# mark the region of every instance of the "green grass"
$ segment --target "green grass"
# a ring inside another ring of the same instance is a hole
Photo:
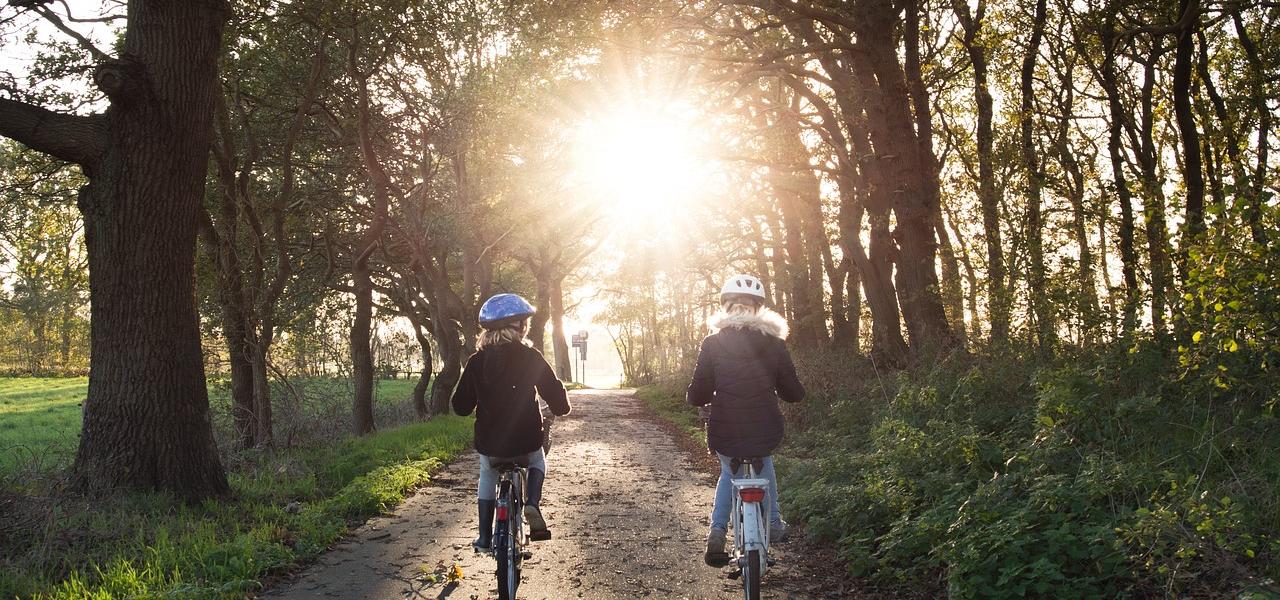
[[[469,447],[472,433],[471,418],[443,417],[320,448],[263,455],[230,474],[234,498],[189,507],[160,494],[132,494],[98,500],[63,498],[48,506],[33,501],[29,507],[37,522],[9,531],[0,548],[0,598],[24,597],[58,599],[160,597],[191,598],[241,598],[260,588],[260,580],[316,557],[355,522],[393,508],[411,490],[427,482],[433,470]],[[298,511],[286,509],[295,501]]]
[[[381,379],[376,381],[375,392],[375,402],[379,403],[392,402],[398,402],[410,398],[413,390],[418,381],[417,377],[408,379]]]
[[[85,398],[88,382],[86,377],[64,378],[0,378],[0,473],[23,461],[38,460],[43,464],[59,464],[75,449],[81,416],[81,403]]]
[[[0,475],[9,472],[20,464],[36,464],[40,470],[52,470],[66,465],[76,447],[81,421],[81,404],[86,396],[88,381],[86,377],[59,378],[23,378],[0,378]],[[403,402],[410,398],[417,379],[397,379],[376,381],[376,402],[383,404]],[[214,409],[221,409],[227,402],[225,384],[211,380],[209,392]],[[284,398],[286,393],[284,389],[276,389],[275,398]],[[322,384],[329,380],[314,380]],[[298,385],[308,382],[299,379]]]

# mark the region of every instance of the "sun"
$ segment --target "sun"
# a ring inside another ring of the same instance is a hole
[[[582,185],[615,224],[651,223],[680,215],[688,205],[706,192],[711,166],[701,149],[702,145],[696,120],[688,113],[671,107],[659,108],[632,107],[584,119],[576,130],[574,164]]]

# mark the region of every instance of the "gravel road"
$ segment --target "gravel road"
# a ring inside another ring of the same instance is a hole
[[[641,402],[626,391],[582,391],[572,393],[573,414],[556,422],[542,509],[555,538],[533,544],[533,558],[526,561],[519,597],[534,600],[640,598],[730,599],[743,597],[740,584],[702,563],[701,555],[714,481],[705,462],[678,445],[669,427],[663,427]],[[476,532],[474,484],[479,461],[473,452],[440,470],[431,484],[404,502],[394,514],[369,521],[304,571],[264,592],[262,597],[297,599],[328,598],[383,600],[414,598],[473,600],[497,598],[493,558],[474,554],[469,545]],[[829,553],[814,550],[803,541],[788,541],[772,548],[780,563],[766,574],[763,597],[781,599],[849,598],[855,595],[843,580],[833,578]],[[454,584],[445,582],[445,575],[455,563],[465,576]]]

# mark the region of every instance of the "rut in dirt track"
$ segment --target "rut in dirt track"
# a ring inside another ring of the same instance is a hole
[[[556,421],[542,508],[555,538],[533,544],[533,559],[526,561],[519,598],[533,600],[637,598],[741,599],[741,584],[702,564],[701,555],[714,480],[706,469],[690,470],[690,458],[636,397],[625,391],[572,393],[573,414]],[[450,598],[463,600],[497,598],[493,558],[474,554],[469,546],[476,533],[475,484],[478,460],[472,452],[438,472],[432,484],[401,504],[394,515],[372,519],[295,579],[263,594],[267,598],[334,598],[355,599]],[[789,541],[772,549],[780,564],[765,576],[764,598],[810,599],[851,597],[830,581],[815,580],[815,576],[834,567],[794,552]],[[445,584],[443,574],[456,563],[465,574],[456,584]]]

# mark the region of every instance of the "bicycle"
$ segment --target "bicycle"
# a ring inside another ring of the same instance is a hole
[[[731,557],[731,564],[737,565],[737,570],[729,574],[729,578],[742,580],[745,600],[759,600],[761,592],[761,579],[765,570],[774,563],[769,556],[769,529],[767,519],[769,512],[768,499],[769,483],[767,479],[757,477],[757,472],[763,468],[763,457],[730,458],[730,470],[734,475],[738,473],[739,468],[746,467],[745,477],[733,480],[733,489],[734,551]]]
[[[496,576],[500,600],[515,600],[521,577],[523,560],[531,558],[532,553],[525,549],[531,541],[541,541],[551,538],[548,531],[546,536],[525,534],[523,511],[526,500],[527,465],[517,459],[494,463],[493,467],[499,474],[494,533],[490,552],[497,561]],[[549,451],[551,445],[550,432],[554,415],[544,420],[543,439],[544,454]]]

